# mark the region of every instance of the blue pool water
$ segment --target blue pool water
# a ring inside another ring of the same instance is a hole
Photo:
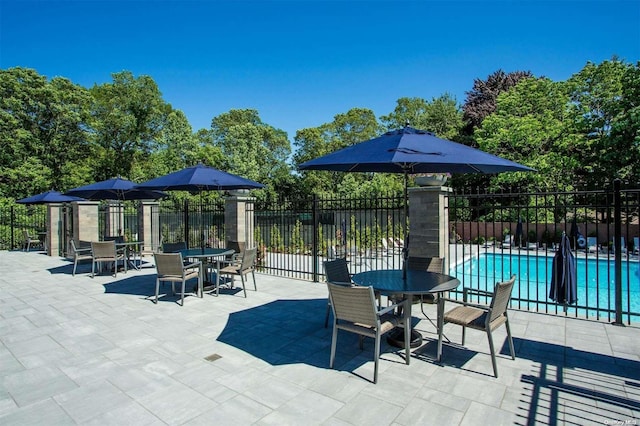
[[[558,306],[548,298],[551,279],[553,257],[500,253],[486,253],[457,266],[454,273],[464,286],[492,291],[495,283],[509,278],[513,273],[517,274],[517,280],[512,295],[512,307],[547,312],[562,312],[564,306]],[[598,316],[607,318],[610,314],[606,311],[615,311],[615,277],[613,260],[589,258],[577,258],[576,262],[577,274],[578,302],[567,310],[569,315],[594,316],[600,311]],[[640,321],[640,262],[622,260],[622,309],[626,321],[630,316],[631,321]]]

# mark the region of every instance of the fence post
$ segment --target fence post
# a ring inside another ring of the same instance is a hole
[[[614,250],[615,256],[614,260],[615,280],[615,320],[612,324],[623,326],[622,315],[622,250],[621,239],[622,235],[621,228],[621,183],[620,179],[614,179]]]
[[[312,208],[313,232],[312,244],[313,246],[312,252],[313,256],[312,273],[314,282],[319,282],[319,259],[321,255],[319,251],[319,246],[318,235],[319,225],[318,202],[318,198],[315,193],[313,197]]]
[[[11,231],[10,244],[10,250],[13,250],[15,247],[15,210],[14,206],[11,206],[10,211],[10,227]]]
[[[190,226],[189,221],[189,207],[190,207],[188,199],[184,199],[184,238],[187,248],[190,248],[189,233]]]

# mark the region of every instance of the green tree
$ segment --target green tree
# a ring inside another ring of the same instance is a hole
[[[570,107],[575,117],[577,127],[585,137],[585,143],[582,148],[584,168],[581,172],[581,180],[590,187],[599,188],[615,177],[626,179],[637,175],[632,174],[633,167],[637,162],[637,144],[634,149],[633,138],[622,136],[628,130],[624,129],[628,123],[633,128],[632,120],[626,120],[624,111],[633,110],[633,105],[637,105],[640,100],[634,92],[634,81],[633,76],[637,67],[614,58],[599,64],[588,62],[582,70],[572,76],[567,82],[570,88],[571,102]],[[615,136],[612,132],[615,126]]]
[[[220,148],[225,160],[225,170],[232,173],[266,184],[270,183],[284,169],[288,170],[287,161],[291,148],[285,132],[262,122],[257,111],[252,109],[244,109],[242,110],[232,110],[213,118],[211,127],[213,144]]]
[[[538,173],[504,173],[492,178],[493,185],[519,184],[532,188],[553,188],[570,189],[574,184],[576,171],[582,166],[580,161],[584,139],[575,127],[575,120],[568,107],[570,100],[565,82],[554,82],[546,78],[521,80],[518,85],[498,96],[496,111],[485,118],[480,129],[475,133],[480,149],[534,168]]]
[[[304,162],[378,136],[385,130],[377,120],[373,112],[368,109],[354,108],[345,113],[336,115],[331,123],[325,123],[318,127],[299,130],[296,134],[294,145],[298,148],[293,157],[293,161],[296,166]],[[349,187],[358,186],[371,179],[372,173],[359,173],[347,178],[348,173],[323,171],[303,171],[301,183],[309,193],[324,194],[333,194],[339,191],[338,187],[344,183]]]
[[[57,77],[50,80],[31,69],[18,67],[0,71],[0,171],[0,195],[19,198],[49,189],[65,190],[73,181],[78,170],[75,166],[91,155],[87,143],[86,121],[88,117],[89,96],[86,90],[72,83],[68,79]]]
[[[463,126],[462,112],[460,110],[454,97],[446,93],[438,98],[433,98],[431,102],[427,102],[420,98],[401,98],[397,100],[397,104],[393,112],[380,118],[388,129],[394,129],[401,128],[408,124],[412,127],[433,132],[439,137],[447,139],[453,139],[458,136]]]
[[[95,162],[93,179],[102,180],[117,176],[131,177],[133,166],[138,158],[151,152],[156,145],[156,139],[160,136],[162,128],[166,121],[165,116],[171,111],[171,107],[163,101],[162,96],[154,80],[149,76],[134,77],[130,70],[112,74],[113,82],[95,86],[90,89],[94,102],[92,107],[94,135],[97,153]]]

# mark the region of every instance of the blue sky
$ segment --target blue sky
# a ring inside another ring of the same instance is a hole
[[[598,63],[615,55],[631,63],[640,60],[640,1],[393,1],[183,1],[35,1],[0,0],[0,69],[18,66],[33,68],[46,77],[63,76],[86,87],[111,81],[111,73],[128,70],[137,75],[150,75],[157,83],[165,100],[184,112],[195,130],[209,127],[212,118],[233,108],[257,108],[263,121],[288,133],[291,141],[298,129],[321,125],[354,107],[371,108],[378,117],[392,112],[399,97],[421,97],[429,100],[448,91],[462,104],[476,77],[483,79],[498,69],[508,71],[525,70],[557,80],[566,80],[590,61]]]

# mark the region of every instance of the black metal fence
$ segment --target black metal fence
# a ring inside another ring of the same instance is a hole
[[[462,286],[491,290],[496,281],[507,279],[513,272],[519,276],[513,295],[512,307],[553,314],[593,318],[620,324],[640,321],[640,289],[639,234],[640,189],[622,189],[618,186],[597,191],[545,192],[534,193],[512,192],[495,193],[460,191],[449,195],[448,206],[450,229],[450,273],[461,280]],[[403,194],[392,194],[383,197],[364,199],[318,197],[250,205],[246,211],[255,215],[253,237],[259,249],[259,267],[266,273],[313,281],[323,280],[322,260],[347,256],[352,273],[370,269],[393,269],[402,267],[401,245],[406,235]],[[213,203],[185,203],[179,206],[164,202],[154,208],[152,215],[158,246],[163,242],[186,241],[189,247],[225,245],[224,200]],[[563,232],[570,236],[578,273],[578,303],[567,307],[554,303],[549,297],[553,257]],[[22,243],[22,229],[38,231],[44,229],[45,211],[43,207],[16,206],[0,210],[0,249],[15,249]],[[111,232],[118,219],[123,226],[116,231],[135,238],[138,224],[136,209],[126,207],[121,211],[109,210],[102,213],[101,228]]]
[[[271,207],[258,204],[256,208],[255,240],[260,252],[260,267],[266,272],[290,277],[317,281],[323,273],[321,263],[323,259],[339,257],[349,257],[352,272],[375,268],[397,268],[401,266],[401,254],[398,246],[405,236],[404,200],[401,195],[392,194],[384,197],[365,199],[333,198],[323,198],[319,197],[296,200],[280,200],[276,203],[270,203]]]
[[[22,247],[24,239],[23,232],[25,229],[31,235],[35,236],[46,230],[46,206],[40,205],[26,206],[17,204],[0,209],[0,250],[12,250]]]
[[[606,190],[544,193],[465,193],[459,192],[449,197],[449,215],[451,230],[451,256],[456,262],[452,273],[462,281],[462,286],[492,290],[494,282],[506,279],[514,272],[519,277],[514,289],[512,307],[554,314],[594,318],[619,324],[640,321],[640,294],[639,231],[640,189],[621,189],[619,182]],[[578,302],[570,306],[558,305],[549,299],[553,257],[563,232],[569,236],[576,261],[577,273]]]

